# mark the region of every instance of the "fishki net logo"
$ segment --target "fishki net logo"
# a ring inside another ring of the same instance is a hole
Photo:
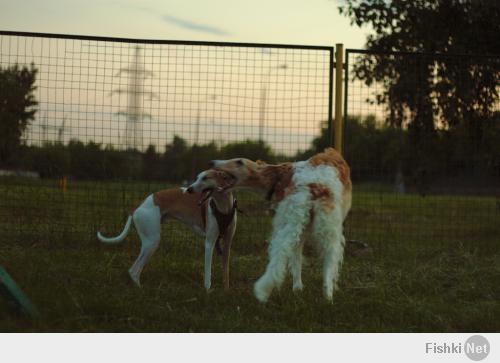
[[[459,342],[444,342],[440,343],[434,342],[426,342],[425,349],[426,354],[464,354],[473,361],[480,361],[484,359],[489,355],[490,349],[489,341],[484,337],[480,335],[473,335],[466,340],[465,343]]]

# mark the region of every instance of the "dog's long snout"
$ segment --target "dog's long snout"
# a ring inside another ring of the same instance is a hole
[[[191,194],[192,193],[194,192],[193,187],[191,186],[187,188],[186,191],[186,192]]]

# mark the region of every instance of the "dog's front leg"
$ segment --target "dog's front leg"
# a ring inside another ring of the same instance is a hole
[[[223,263],[223,283],[225,289],[229,289],[229,269],[230,251],[233,238],[235,233],[237,220],[237,215],[235,215],[233,221],[227,230],[224,236],[223,257],[222,255]]]
[[[211,275],[213,254],[216,241],[219,233],[217,223],[214,217],[210,213],[208,217],[208,221],[207,226],[205,242],[205,255],[204,278],[204,285],[206,290],[209,290],[211,286]]]

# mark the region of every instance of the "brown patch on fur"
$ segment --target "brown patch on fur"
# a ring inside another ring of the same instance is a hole
[[[231,187],[234,181],[233,177],[228,173],[224,171],[220,170],[210,170],[207,175],[209,178],[213,178],[216,182],[217,186],[224,189]]]
[[[332,211],[334,207],[334,203],[332,194],[329,188],[324,185],[316,183],[310,183],[308,185],[310,192],[311,196],[311,200],[318,200],[324,210],[328,211]]]
[[[276,202],[280,201],[293,192],[295,188],[292,182],[293,172],[293,168],[292,163],[286,163],[275,165],[268,165],[260,161],[259,165],[263,166],[262,170],[257,173],[261,184],[265,186],[267,190],[272,192],[272,200]]]
[[[260,184],[261,182],[260,177],[260,173],[259,169],[255,169],[250,167],[246,170],[248,170],[248,175],[245,182],[245,185],[250,187],[254,187],[258,188],[262,186]]]
[[[347,163],[340,153],[338,153],[335,149],[331,148],[327,148],[324,152],[317,154],[309,159],[309,163],[314,166],[323,165],[329,165],[335,167],[338,171],[340,180],[346,189],[351,189],[352,186],[350,176],[350,169]]]
[[[186,221],[192,221],[192,223],[197,225],[204,230],[206,221],[198,204],[201,194],[197,193],[190,194],[184,193],[178,188],[173,188],[155,192],[153,195],[153,201],[160,209],[162,220],[162,222],[166,216],[174,216]]]

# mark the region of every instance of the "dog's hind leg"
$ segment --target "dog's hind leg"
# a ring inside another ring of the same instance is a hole
[[[280,286],[284,280],[286,272],[286,268],[292,255],[300,242],[300,234],[301,232],[296,224],[291,224],[274,233],[270,243],[269,252],[270,261],[267,266],[264,274],[256,283],[254,287],[255,296],[262,302],[266,302],[273,289]],[[293,229],[294,229],[293,233],[288,232]]]
[[[254,287],[255,296],[262,302],[266,302],[273,289],[281,285],[285,277],[287,265],[294,252],[298,247],[305,227],[309,219],[309,211],[308,194],[302,193],[298,193],[281,202],[277,209],[275,217],[273,221],[273,232],[269,248],[269,254],[270,260],[264,274],[256,283]]]
[[[322,249],[324,261],[323,264],[323,279],[324,295],[330,302],[333,298],[333,292],[337,287],[337,283],[343,258],[345,241],[342,229],[342,216],[335,210],[328,213],[324,211],[320,207],[315,210],[315,216],[313,224],[313,236]]]
[[[302,276],[302,260],[303,256],[302,254],[304,242],[304,237],[302,237],[300,241],[294,249],[290,259],[289,266],[293,281],[293,291],[299,291],[303,289]]]
[[[141,240],[141,250],[137,259],[129,270],[129,274],[133,281],[140,287],[140,277],[143,269],[146,264],[158,247],[160,242],[161,218],[159,208],[154,204],[151,195],[145,201],[133,214],[133,219],[138,233]]]
[[[141,287],[140,278],[141,274],[144,267],[150,258],[154,253],[157,249],[160,243],[160,239],[159,238],[155,240],[151,238],[141,238],[142,244],[140,253],[138,257],[132,266],[129,270],[129,274],[132,279],[137,286]]]

